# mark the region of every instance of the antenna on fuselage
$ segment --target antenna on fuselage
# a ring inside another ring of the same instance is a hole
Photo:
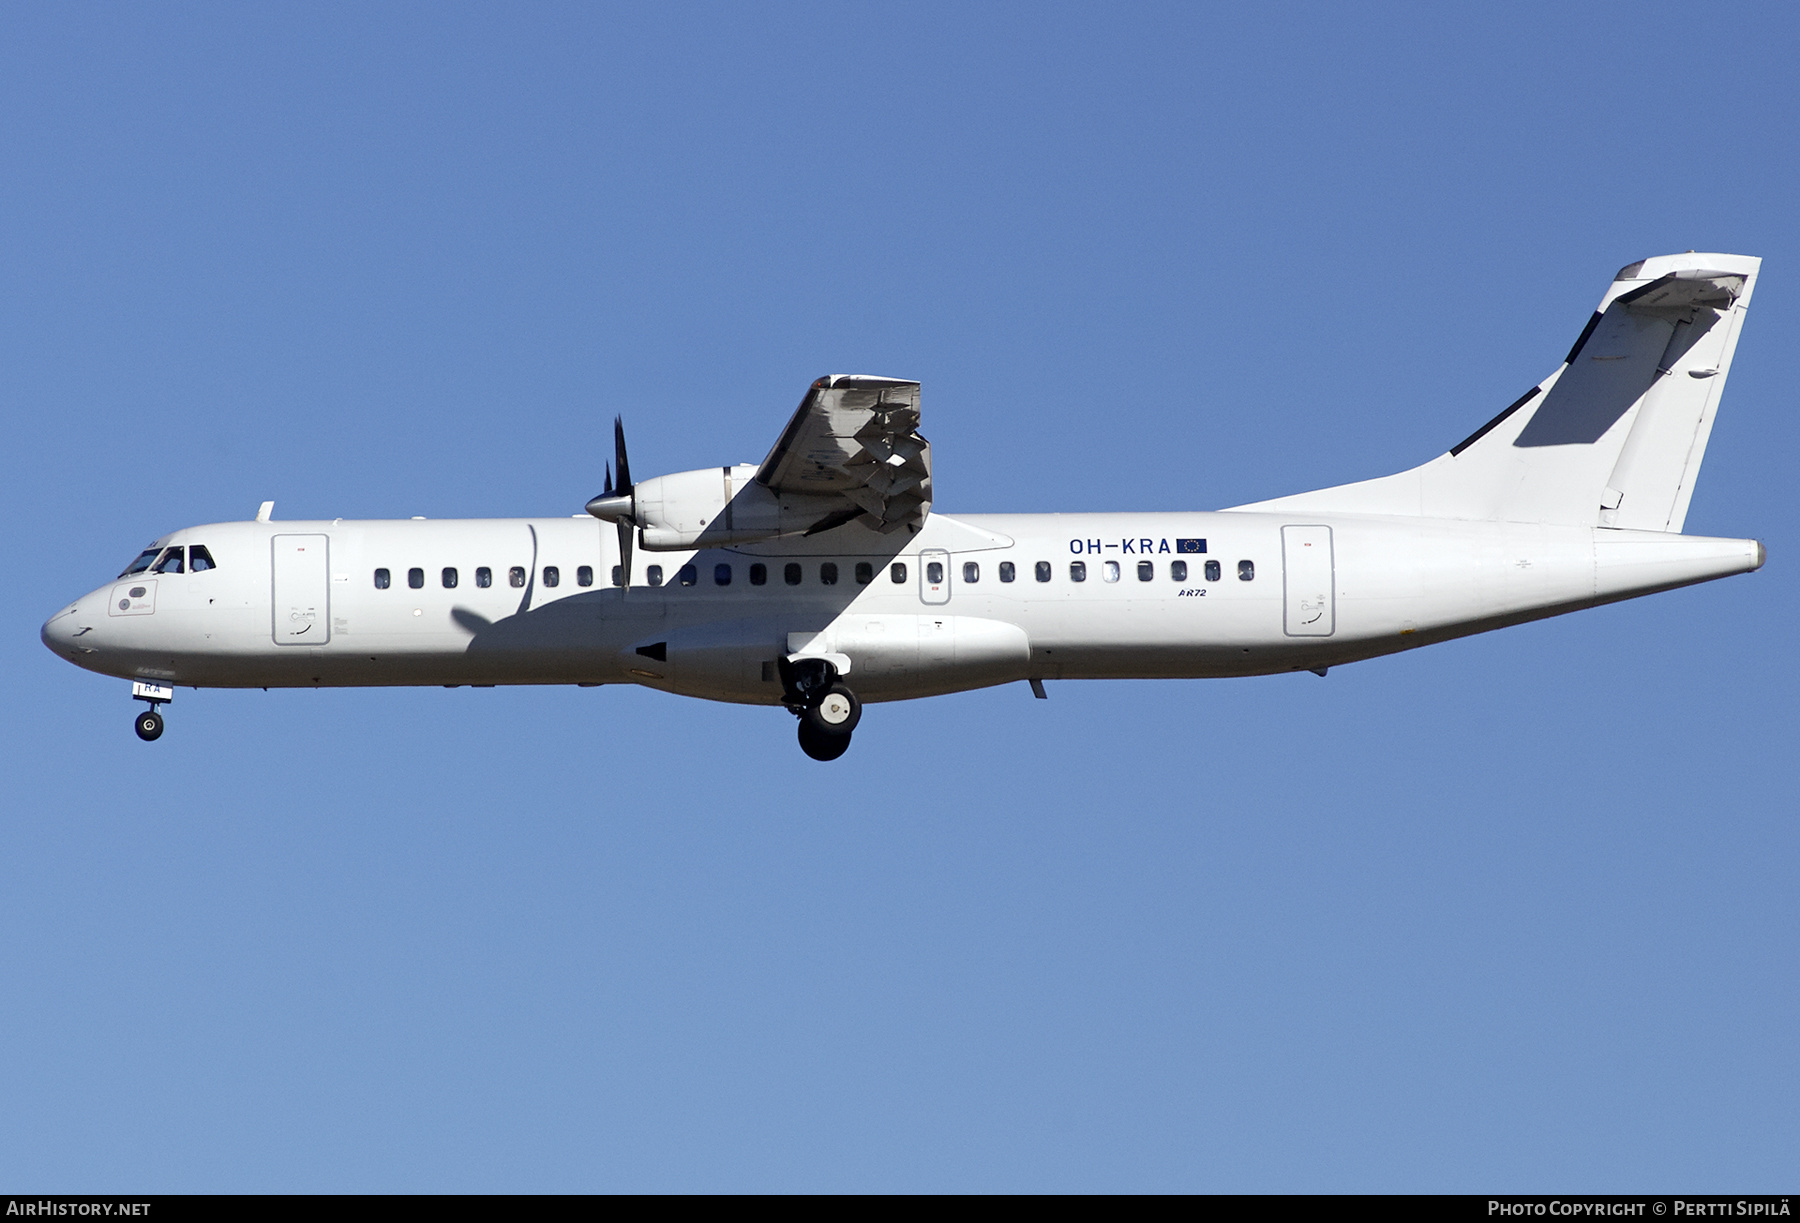
[[[273,508],[275,503],[272,501],[263,501],[255,517],[255,522],[264,523],[271,521]]]

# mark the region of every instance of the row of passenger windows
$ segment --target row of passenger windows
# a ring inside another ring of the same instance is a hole
[[[802,564],[791,561],[782,567],[782,581],[789,586],[801,586],[805,577]],[[829,587],[840,582],[840,568],[832,561],[818,565],[818,582]],[[1189,563],[1183,559],[1168,562],[1168,579],[1177,583],[1189,581]],[[713,565],[713,584],[723,587],[733,584],[733,566],[727,562]],[[945,563],[938,561],[925,562],[925,580],[934,586],[945,581]],[[1101,580],[1115,583],[1122,578],[1121,562],[1109,560],[1099,563]],[[698,584],[698,567],[690,563],[677,569],[676,580],[684,588]],[[768,566],[759,562],[748,566],[748,580],[754,587],[768,584]],[[856,562],[852,570],[856,584],[867,585],[875,579],[871,562]],[[961,577],[964,584],[976,584],[982,579],[980,562],[968,561],[962,564]],[[1145,559],[1136,563],[1136,577],[1141,583],[1156,580],[1156,563]],[[444,567],[439,576],[443,589],[456,589],[461,581],[458,568]],[[1215,583],[1223,577],[1219,560],[1206,560],[1201,567],[1204,580]],[[1088,563],[1080,559],[1069,563],[1069,580],[1079,583],[1088,579]],[[544,566],[540,578],[547,589],[560,586],[561,574],[559,566]],[[485,565],[474,570],[474,586],[484,589],[493,586],[493,570]],[[1033,570],[1036,581],[1045,584],[1053,579],[1053,564],[1048,561],[1037,561]],[[908,579],[908,565],[902,561],[888,565],[890,581],[903,585]],[[526,587],[528,575],[525,567],[510,567],[507,580],[514,589]],[[1015,582],[1017,573],[1014,562],[1004,561],[997,564],[998,580],[1003,583]],[[653,564],[646,566],[646,583],[656,588],[664,583],[664,566]],[[407,571],[407,586],[415,590],[425,587],[425,569],[413,567]],[[584,564],[576,568],[576,584],[581,587],[593,586],[594,568]],[[1241,582],[1255,579],[1254,561],[1239,560],[1236,575]],[[374,569],[374,588],[390,589],[392,572],[386,568]],[[611,581],[616,586],[621,584],[620,566],[612,566]]]
[[[153,547],[142,552],[120,576],[121,578],[147,572],[166,574],[196,573],[211,570],[217,567],[208,549],[201,545],[177,546],[161,549]]]

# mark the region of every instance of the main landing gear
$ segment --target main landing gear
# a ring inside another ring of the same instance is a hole
[[[853,691],[840,680],[835,666],[825,659],[803,659],[793,662],[783,659],[779,665],[784,687],[784,705],[799,717],[798,738],[801,748],[810,758],[821,761],[836,760],[848,750],[853,732],[860,720],[861,703]]]

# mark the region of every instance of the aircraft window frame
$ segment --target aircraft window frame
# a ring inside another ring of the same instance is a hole
[[[1013,583],[1016,579],[1016,567],[1013,561],[1001,561],[998,566],[998,578],[1001,583]]]
[[[475,587],[483,589],[491,588],[493,583],[493,576],[491,567],[481,566],[475,569]]]
[[[1253,560],[1243,559],[1238,562],[1237,568],[1238,580],[1247,582],[1255,579],[1255,566]]]
[[[1121,576],[1121,566],[1117,560],[1104,560],[1102,566],[1102,579],[1108,583],[1115,583],[1119,581]]]
[[[793,586],[799,586],[803,579],[803,571],[801,565],[795,562],[790,562],[784,565],[783,574],[784,585]]]
[[[731,585],[733,579],[732,566],[727,563],[721,562],[715,564],[713,568],[713,579],[716,586],[726,587]]]
[[[854,572],[854,579],[858,585],[868,585],[873,581],[874,571],[872,563],[863,561],[855,563]]]
[[[153,547],[144,550],[118,577],[121,579],[148,571],[150,567],[162,553],[164,549],[160,547]]]
[[[460,578],[457,568],[453,567],[444,567],[441,572],[441,583],[444,589],[454,589],[458,586]]]
[[[820,567],[820,581],[822,585],[829,586],[836,585],[839,579],[838,566],[833,562],[823,562]]]
[[[980,567],[978,562],[972,561],[965,561],[962,567],[962,581],[967,584],[977,584],[980,580]]]
[[[548,565],[543,567],[541,577],[542,585],[547,588],[557,588],[560,584],[560,568],[555,565]]]
[[[677,581],[680,586],[687,587],[697,586],[698,574],[697,566],[691,562],[680,567],[677,573]]]
[[[1188,580],[1188,563],[1184,560],[1173,560],[1170,564],[1170,579],[1175,582],[1184,583]]]
[[[1087,567],[1085,561],[1081,560],[1070,561],[1069,570],[1070,581],[1083,584],[1087,579]]]
[[[594,570],[592,565],[582,565],[577,567],[576,575],[578,587],[591,587],[594,583]]]
[[[158,575],[179,575],[185,573],[185,548],[181,546],[173,546],[166,549],[149,571]]]
[[[1034,572],[1035,580],[1040,583],[1047,583],[1052,580],[1054,568],[1052,563],[1048,561],[1039,561],[1035,563]]]
[[[409,567],[407,576],[408,588],[416,590],[423,589],[426,582],[423,567]]]
[[[659,564],[652,564],[647,567],[646,575],[648,584],[653,587],[660,587],[663,582],[663,567]]]
[[[1151,582],[1154,578],[1154,561],[1143,560],[1137,563],[1137,577],[1140,582]]]
[[[759,562],[749,565],[748,576],[749,583],[753,586],[763,586],[767,584],[768,578],[768,573],[766,564]]]
[[[894,562],[889,567],[890,580],[894,584],[905,584],[908,580],[908,565],[903,562]]]
[[[927,561],[924,566],[925,581],[932,586],[943,586],[945,573],[943,561]]]
[[[375,589],[384,590],[391,588],[391,571],[384,567],[378,567],[373,572],[373,584]]]
[[[525,588],[528,581],[528,576],[526,568],[521,566],[511,566],[508,573],[509,585],[513,588]]]
[[[1216,559],[1208,559],[1204,565],[1204,579],[1210,583],[1222,580],[1222,563]]]
[[[195,574],[215,570],[219,567],[207,547],[203,545],[189,545],[189,574]]]

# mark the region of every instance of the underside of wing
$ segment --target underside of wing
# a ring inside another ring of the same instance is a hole
[[[930,444],[920,435],[920,384],[913,381],[862,375],[831,375],[814,381],[778,441],[756,473],[755,480],[775,492],[791,496],[828,497],[842,502],[807,533],[812,534],[854,521],[882,532],[920,528],[931,508]]]

